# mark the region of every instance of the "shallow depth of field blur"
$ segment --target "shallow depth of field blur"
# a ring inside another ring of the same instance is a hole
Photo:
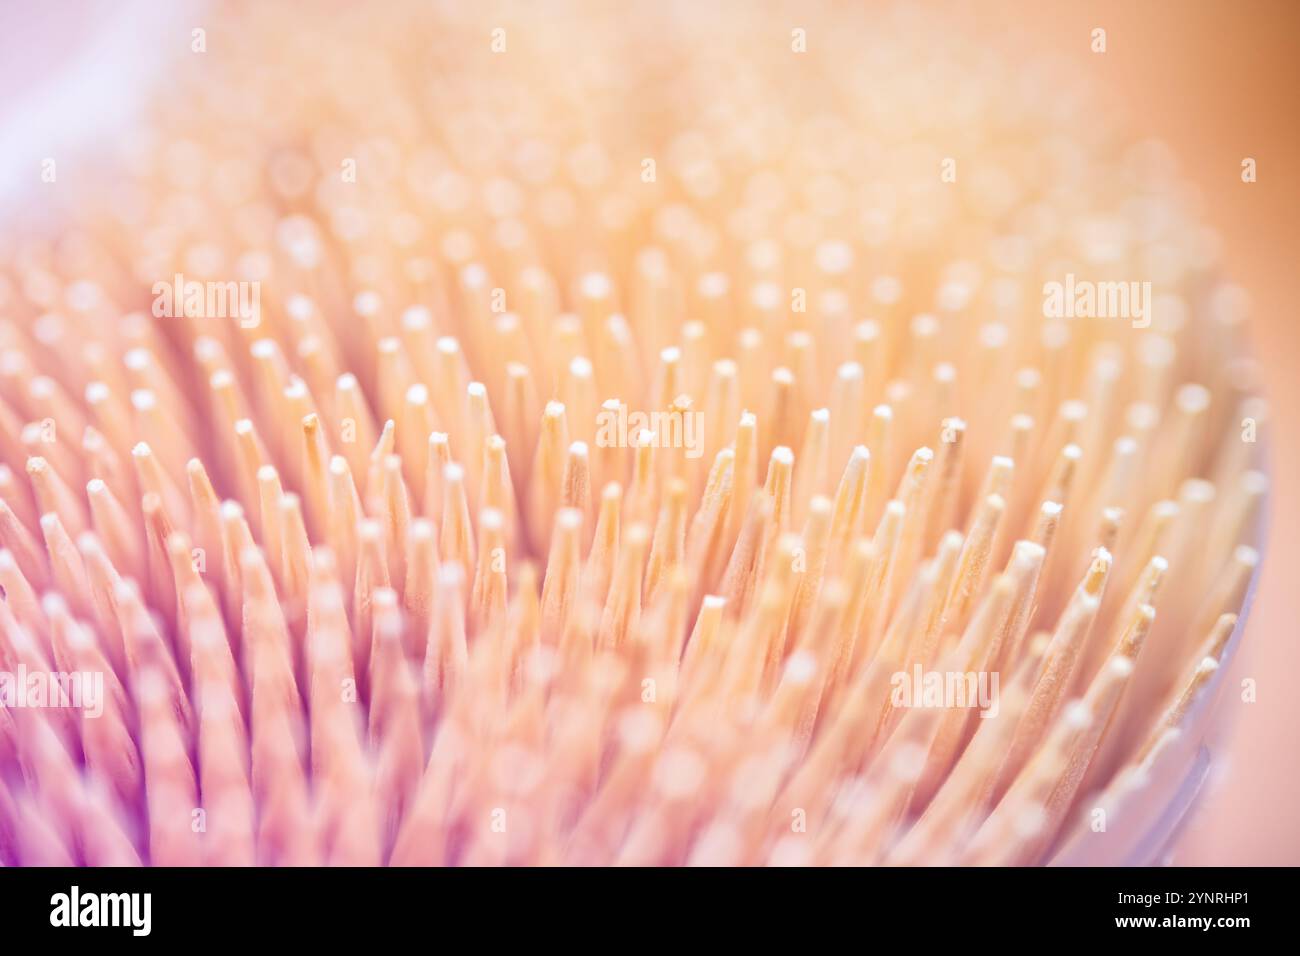
[[[1273,413],[1268,436],[1272,488],[1263,571],[1220,706],[1215,775],[1170,862],[1182,864],[1300,864],[1300,818],[1292,810],[1300,793],[1300,749],[1293,735],[1300,711],[1293,675],[1300,672],[1300,644],[1295,633],[1300,597],[1292,581],[1300,556],[1300,438],[1290,419],[1300,400],[1300,335],[1291,289],[1300,247],[1300,5],[1286,0],[1097,2],[1086,4],[1007,0],[966,4],[930,3],[922,7],[939,29],[958,17],[969,35],[984,36],[997,56],[1015,56],[1018,50],[1059,57],[1105,92],[1101,108],[1114,110],[1137,134],[1167,141],[1187,178],[1202,190],[1202,218],[1222,234],[1226,272],[1250,293],[1254,306],[1251,327]],[[93,162],[95,143],[130,133],[133,106],[152,84],[164,83],[171,48],[187,53],[192,28],[220,15],[221,4],[170,2],[6,2],[0,6],[0,223],[7,203],[40,190],[40,158],[60,155],[60,176],[76,176],[77,162]],[[1233,688],[1246,676],[1258,682],[1258,702],[1244,705]],[[1088,39],[1094,27],[1107,29],[1106,53],[1091,53]],[[1257,161],[1258,182],[1241,182],[1241,161],[1248,156]],[[773,17],[797,26],[798,10],[773,6]]]

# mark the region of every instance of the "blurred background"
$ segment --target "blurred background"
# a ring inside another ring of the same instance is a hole
[[[1137,133],[1164,139],[1179,159],[1184,175],[1202,189],[1204,220],[1222,234],[1226,273],[1247,290],[1253,301],[1251,329],[1272,411],[1271,446],[1272,489],[1263,564],[1243,639],[1220,700],[1222,721],[1212,746],[1216,765],[1199,809],[1189,822],[1171,862],[1189,865],[1300,864],[1300,747],[1293,730],[1300,721],[1300,697],[1293,682],[1300,671],[1300,644],[1296,632],[1300,598],[1295,579],[1300,557],[1300,435],[1290,414],[1300,401],[1300,318],[1296,313],[1296,273],[1300,247],[1300,4],[1283,0],[1190,3],[1173,0],[1126,2],[980,4],[986,16],[1020,24],[1026,38],[1092,72]],[[1107,53],[1096,56],[1087,46],[1091,29],[1107,29]],[[1237,690],[1246,676],[1257,681],[1257,702],[1242,703]],[[1241,161],[1248,156],[1257,160],[1258,182],[1242,183]]]
[[[1300,672],[1300,643],[1295,632],[1300,606],[1294,571],[1300,559],[1300,437],[1289,412],[1300,403],[1300,330],[1293,291],[1300,249],[1300,4],[1291,0],[1091,0],[1087,2],[984,0],[978,3],[931,2],[920,7],[938,25],[963,20],[962,29],[979,32],[1003,56],[1048,53],[1085,75],[1103,92],[1102,108],[1115,111],[1139,138],[1154,137],[1169,143],[1186,177],[1201,189],[1203,219],[1222,234],[1226,272],[1248,291],[1253,301],[1252,331],[1273,413],[1262,439],[1271,447],[1272,492],[1264,561],[1242,642],[1220,703],[1222,717],[1212,743],[1216,769],[1169,862],[1189,865],[1300,864],[1300,745],[1293,730],[1300,721],[1300,698],[1292,676]],[[0,206],[6,196],[37,188],[42,157],[80,155],[92,162],[96,144],[121,134],[150,84],[165,83],[169,55],[188,48],[190,30],[216,14],[204,2],[118,0],[0,0]],[[1257,702],[1242,703],[1237,689],[1247,676],[1258,684]],[[1107,31],[1106,53],[1090,51],[1091,31],[1099,26]],[[1240,165],[1247,156],[1257,161],[1257,182],[1242,183]],[[59,177],[77,176],[77,162],[60,160]]]

